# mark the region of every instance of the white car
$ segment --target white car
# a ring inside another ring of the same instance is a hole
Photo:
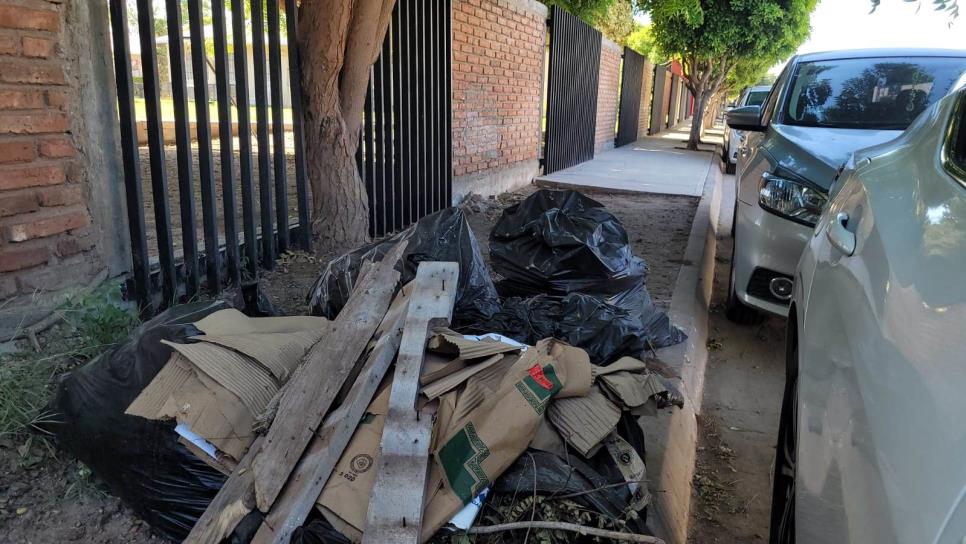
[[[966,299],[966,92],[963,88],[930,108],[897,140],[857,152],[833,187],[829,206],[821,216],[798,265],[788,319],[787,379],[779,431],[772,512],[771,543],[897,544],[961,544],[966,541]]]
[[[764,312],[782,316],[787,315],[794,269],[822,211],[833,179],[853,151],[895,139],[919,114],[954,89],[966,69],[966,51],[917,49],[843,51],[802,55],[790,60],[763,107],[736,108],[727,114],[730,128],[749,131],[739,152],[732,269],[726,313],[730,320],[741,323],[755,323]]]
[[[724,144],[722,150],[723,155],[722,159],[726,162],[726,172],[729,174],[734,174],[736,169],[739,145],[742,137],[742,132],[734,129],[726,129],[724,136]],[[765,86],[755,86],[745,89],[739,96],[735,103],[734,107],[761,106],[765,101],[772,87],[767,85]]]

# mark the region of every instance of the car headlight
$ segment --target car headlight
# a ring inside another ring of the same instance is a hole
[[[759,204],[768,211],[787,218],[813,227],[821,215],[823,209],[828,200],[826,195],[815,188],[808,185],[772,174],[764,173],[759,194]]]

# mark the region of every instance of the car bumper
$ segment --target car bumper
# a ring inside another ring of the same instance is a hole
[[[762,209],[757,203],[751,205],[738,200],[735,235],[734,276],[734,287],[737,298],[744,304],[769,313],[784,317],[788,314],[788,303],[780,303],[761,297],[749,292],[749,284],[756,270],[762,269],[793,278],[797,264],[813,230],[809,227],[783,218]]]

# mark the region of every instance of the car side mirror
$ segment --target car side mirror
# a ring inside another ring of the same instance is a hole
[[[763,132],[767,129],[761,122],[761,110],[760,106],[745,106],[728,111],[726,117],[728,126],[732,129],[743,131]]]

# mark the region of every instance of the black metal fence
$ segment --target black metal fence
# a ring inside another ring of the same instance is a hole
[[[272,268],[276,255],[294,244],[309,247],[308,195],[304,164],[296,28],[296,0],[232,0],[229,13],[226,0],[165,0],[164,10],[156,9],[152,0],[136,0],[135,13],[128,13],[129,0],[110,0],[110,8],[127,207],[133,265],[131,283],[136,300],[148,311],[195,295],[203,288],[215,294],[226,284],[237,284],[245,277],[257,277],[258,267]],[[145,208],[141,161],[146,157],[138,134],[145,129],[149,170],[151,207]],[[297,204],[294,229],[290,224],[288,157],[294,161],[294,182]],[[200,249],[196,236],[196,192],[200,194],[204,249]],[[214,77],[217,120],[212,121],[208,73]],[[133,54],[129,21],[136,21],[137,47]],[[255,109],[254,152],[249,109]],[[287,70],[282,63],[283,34],[288,58]],[[145,224],[145,209],[153,220],[154,233]],[[155,26],[156,17],[166,18],[166,30]],[[167,129],[175,134],[173,149],[164,134]],[[172,216],[170,200],[177,201],[179,216]],[[169,187],[168,176],[177,176],[176,191]],[[168,168],[172,154],[176,162],[176,173]],[[184,13],[187,17],[188,36],[183,35]],[[159,71],[159,50],[166,61]],[[214,64],[205,50],[213,48]],[[213,138],[218,141],[218,155],[214,153]],[[254,103],[250,102],[250,87],[254,88]],[[217,126],[217,136],[211,132],[213,121]],[[287,132],[285,115],[292,119]]]
[[[548,174],[580,163],[593,158],[600,60],[601,33],[560,8],[554,6],[551,11],[550,28],[550,49],[547,106],[547,126],[544,155],[544,173]]]
[[[642,86],[645,61],[644,57],[625,46],[623,54],[623,63],[619,105],[618,130],[616,138],[616,146],[620,146],[635,142],[638,136]]]
[[[451,0],[400,0],[396,3],[380,57],[373,67],[366,99],[362,140],[356,160],[367,189],[370,214],[370,236],[380,236],[402,229],[422,217],[450,205],[452,184],[451,75]]]

